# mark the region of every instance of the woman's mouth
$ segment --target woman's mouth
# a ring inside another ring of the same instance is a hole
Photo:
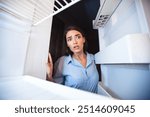
[[[77,45],[72,48],[76,49],[79,49],[79,46]]]

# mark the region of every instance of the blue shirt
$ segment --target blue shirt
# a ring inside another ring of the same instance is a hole
[[[64,56],[58,59],[55,64],[54,69],[54,75],[53,77],[55,82],[58,83],[64,84],[64,85],[75,88],[87,91],[97,93],[98,87],[99,77],[98,73],[94,60],[94,56],[91,54],[87,53],[87,62],[86,67],[83,67],[81,63],[69,55],[70,56]]]

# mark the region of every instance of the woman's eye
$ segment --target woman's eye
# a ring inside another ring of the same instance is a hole
[[[67,41],[71,41],[71,38],[68,38]]]
[[[82,37],[79,35],[77,35],[76,38],[79,39]]]

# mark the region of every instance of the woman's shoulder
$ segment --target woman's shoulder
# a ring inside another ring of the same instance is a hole
[[[57,63],[61,62],[62,60],[63,62],[66,56],[62,56],[58,58],[56,62]]]
[[[93,56],[94,56],[94,54],[87,52],[88,55]]]
[[[68,57],[69,56],[64,55],[64,56],[59,57],[55,63],[58,64],[65,63],[65,62]]]
[[[87,56],[91,59],[94,60],[95,56],[94,58],[94,54],[90,53],[87,52]]]
[[[67,56],[68,55],[64,55],[60,57],[59,56],[58,60],[61,61],[69,58],[69,55]]]

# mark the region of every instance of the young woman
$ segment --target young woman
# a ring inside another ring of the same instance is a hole
[[[69,55],[60,57],[56,62],[54,68],[54,72],[53,69],[53,64],[50,53],[48,59],[47,68],[48,80],[51,81],[65,85],[71,87],[87,91],[95,93],[97,93],[98,89],[99,75],[95,64],[94,57],[93,55],[88,53],[85,48],[86,44],[85,34],[83,32],[79,27],[73,26],[68,26],[64,32],[64,35],[65,41],[67,48],[67,52],[68,54]]]

